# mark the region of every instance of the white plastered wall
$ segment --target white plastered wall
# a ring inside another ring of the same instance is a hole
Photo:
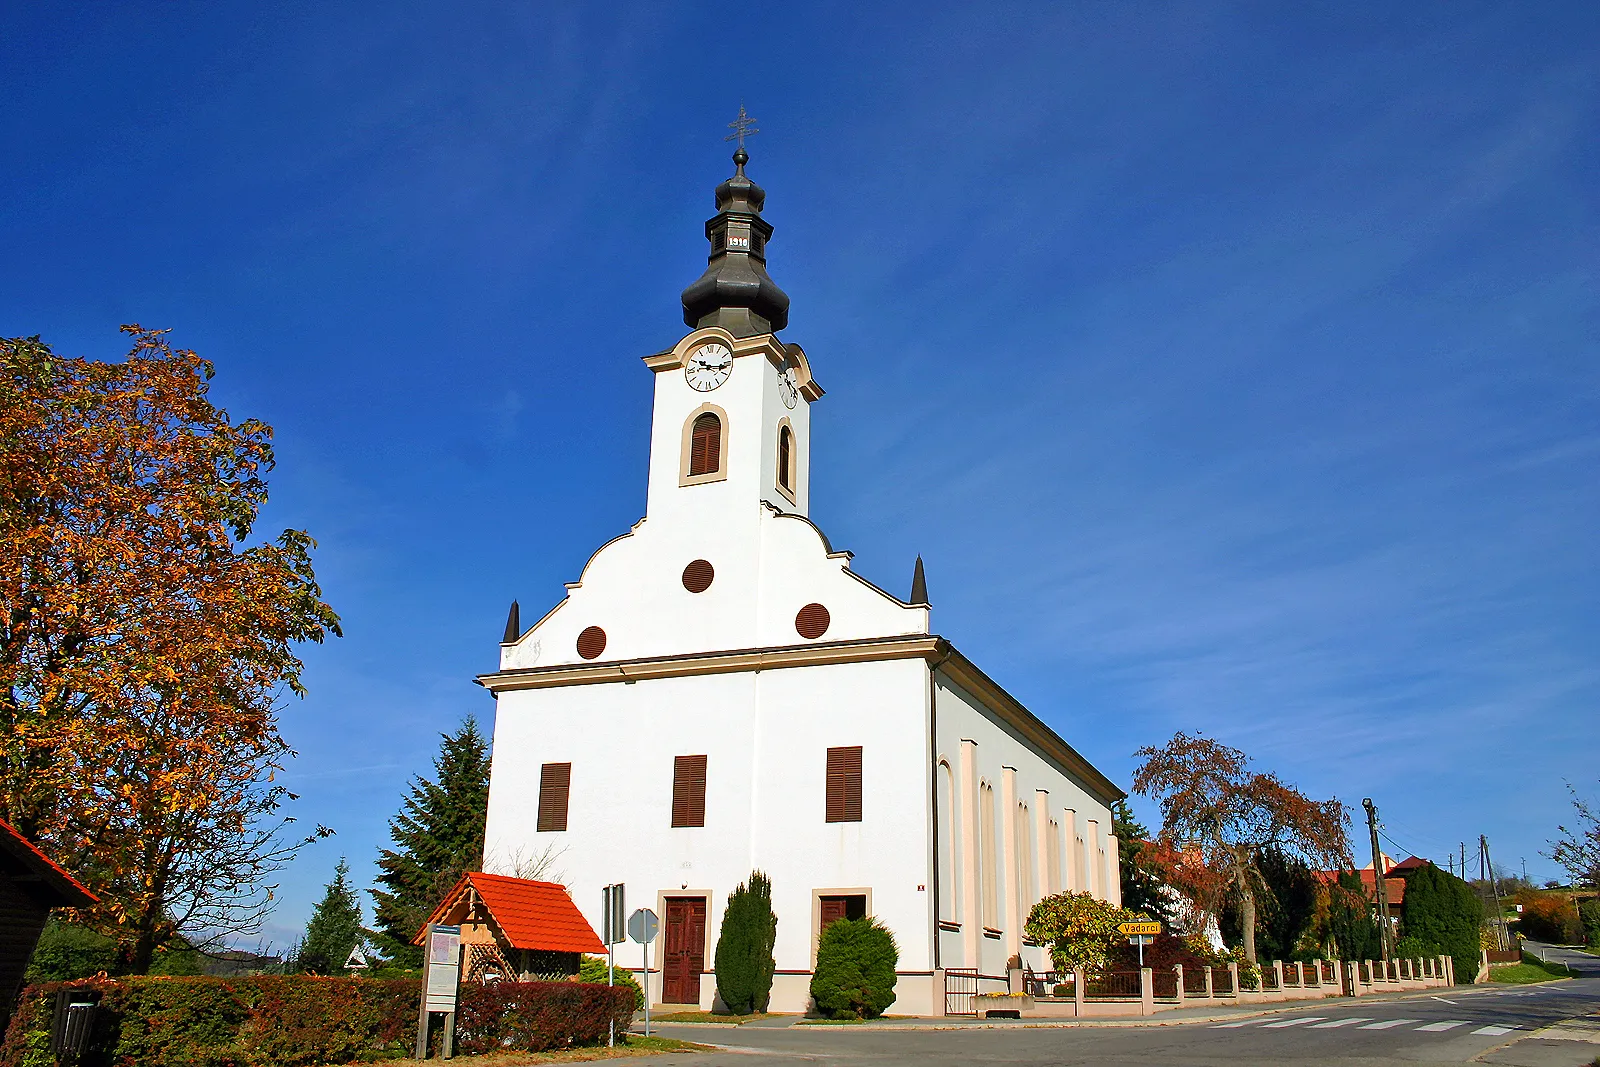
[[[1086,835],[1089,856],[1099,859],[1106,847],[1104,831],[1110,824],[1110,807],[1074,775],[1041,753],[1007,726],[999,714],[938,671],[934,671],[937,757],[952,766],[955,788],[954,837],[960,868],[954,889],[958,899],[943,908],[943,917],[960,923],[960,930],[941,929],[939,936],[941,967],[977,966],[981,974],[1003,976],[1008,956],[1017,951],[1037,970],[1050,969],[1044,948],[1022,945],[1022,925],[1048,880],[1071,890],[1093,889],[1099,897],[1106,897],[1104,865],[1092,884],[1084,884],[1084,872],[1066,848]],[[996,790],[991,838],[997,847],[981,860],[995,864],[997,916],[981,917],[985,871],[980,870],[975,821],[982,818],[983,806],[975,802],[963,809],[967,792],[988,784]],[[1048,871],[1049,855],[1037,822],[1042,816],[1054,821],[1063,837],[1072,836],[1056,859],[1056,869]],[[1018,883],[1018,868],[1032,873],[1025,886]],[[1019,805],[1026,805],[1028,822],[1019,826]],[[1014,850],[1018,845],[1030,851],[1021,864]],[[1000,932],[998,937],[985,935],[985,924]],[[953,887],[940,885],[941,897]]]

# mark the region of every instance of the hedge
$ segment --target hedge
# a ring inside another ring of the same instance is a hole
[[[409,1053],[415,1042],[420,980],[298,976],[232,978],[131,978],[38,984],[25,989],[0,1048],[0,1067],[55,1067],[48,1046],[55,991],[65,988],[95,989],[102,997],[90,1050],[81,1067],[287,1067],[389,1058]],[[634,1010],[629,990],[565,981],[462,986],[458,1008],[456,1051],[463,1054],[508,1049],[535,1051],[603,1041],[614,1018],[619,1032],[626,1032]]]
[[[878,1016],[894,1002],[897,975],[898,949],[892,933],[875,918],[868,916],[858,920],[838,919],[828,925],[819,939],[816,967],[809,987],[818,1010],[832,1017],[870,1018]]]

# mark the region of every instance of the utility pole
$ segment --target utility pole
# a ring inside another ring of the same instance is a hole
[[[1390,925],[1389,913],[1377,824],[1377,810],[1371,798],[1365,798],[1362,803],[1366,811],[1370,834],[1373,862],[1375,890],[1379,920],[1380,940],[1384,955],[1386,962],[1392,954],[1392,931]]]
[[[1503,950],[1509,949],[1510,945],[1498,883],[1498,879],[1495,874],[1487,843],[1486,835],[1480,835],[1480,845],[1483,863],[1487,867],[1495,907],[1494,916],[1494,926],[1498,946]]]
[[[1459,877],[1464,881],[1466,880],[1465,853],[1465,847],[1464,842],[1460,842],[1460,872]]]

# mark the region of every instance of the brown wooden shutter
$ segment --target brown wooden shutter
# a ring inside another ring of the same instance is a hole
[[[720,446],[721,420],[714,414],[708,412],[696,417],[691,432],[690,460],[689,475],[694,476],[718,472],[720,465]]]
[[[565,763],[547,763],[542,765],[537,820],[537,832],[559,832],[567,829],[570,786],[571,762]]]
[[[687,755],[675,757],[671,823],[671,827],[703,827],[705,823],[705,801],[707,766],[707,755]]]
[[[862,746],[846,747],[830,747],[827,751],[826,792],[826,822],[862,822]]]

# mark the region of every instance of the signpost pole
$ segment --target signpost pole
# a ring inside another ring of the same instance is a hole
[[[642,987],[644,996],[645,1016],[645,1035],[650,1035],[649,944],[659,930],[659,920],[655,913],[649,909],[639,909],[629,919],[628,934],[643,947],[643,974]]]
[[[644,1001],[645,1027],[645,1036],[650,1036],[649,960],[649,941],[645,940],[642,944],[643,952],[643,966],[644,972],[642,986],[645,992]]]

